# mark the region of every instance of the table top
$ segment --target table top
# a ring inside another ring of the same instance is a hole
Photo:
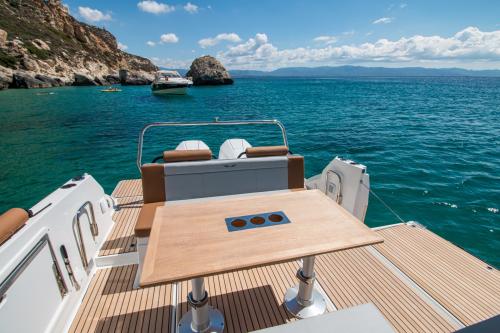
[[[295,260],[303,257],[337,251],[362,246],[380,243],[384,240],[342,207],[318,190],[309,190],[283,193],[274,193],[199,202],[182,203],[160,206],[156,210],[140,281],[141,286],[145,286],[167,282],[174,282],[248,268]],[[290,219],[289,223],[229,232],[225,218],[281,211]]]

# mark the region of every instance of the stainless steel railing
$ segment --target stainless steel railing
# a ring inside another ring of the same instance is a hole
[[[138,148],[137,159],[136,163],[140,173],[141,169],[142,161],[142,153],[143,147],[144,135],[148,129],[155,127],[185,127],[208,126],[226,126],[249,125],[259,125],[264,124],[275,125],[279,127],[281,131],[283,140],[283,144],[288,147],[288,143],[285,126],[278,120],[253,120],[231,121],[220,121],[217,116],[212,122],[157,122],[148,124],[144,126],[139,135]]]

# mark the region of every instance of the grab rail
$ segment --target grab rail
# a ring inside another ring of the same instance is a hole
[[[253,120],[231,121],[220,121],[217,116],[212,122],[157,122],[148,124],[144,126],[139,135],[138,148],[137,159],[136,163],[140,173],[141,172],[142,158],[142,154],[144,135],[147,130],[153,127],[165,127],[169,126],[176,127],[201,126],[219,126],[242,125],[255,125],[264,124],[277,125],[280,129],[282,133],[283,141],[284,145],[288,148],[288,143],[285,126],[278,120]]]

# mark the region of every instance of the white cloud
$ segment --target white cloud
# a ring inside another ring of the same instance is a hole
[[[174,33],[169,33],[161,35],[160,40],[161,43],[176,43],[180,40],[179,39]]]
[[[184,10],[192,14],[197,13],[199,8],[198,6],[189,2],[183,7],[184,9]]]
[[[374,24],[387,24],[392,22],[393,20],[393,18],[389,17],[383,17],[381,18],[380,18],[372,22]]]
[[[198,44],[203,48],[214,46],[223,41],[227,41],[229,42],[236,43],[241,41],[241,38],[235,33],[220,33],[222,34],[218,34],[216,37],[210,38],[205,38],[198,41]]]
[[[339,39],[335,36],[319,36],[315,38],[314,37],[313,41],[318,43],[322,43],[328,45],[336,43],[338,40]]]
[[[163,58],[153,57],[149,59],[157,66],[171,69],[188,68],[190,67],[192,61],[186,60],[177,60],[169,58]]]
[[[156,42],[152,41],[147,41],[146,44],[151,47],[154,47],[156,44]]]
[[[120,50],[124,51],[128,49],[128,46],[124,44],[123,44],[120,42],[119,41],[117,45]]]
[[[174,11],[176,7],[163,3],[159,3],[153,0],[146,0],[144,1],[140,1],[137,5],[137,7],[141,10],[145,12],[156,14],[168,13]]]
[[[108,21],[112,19],[111,15],[109,14],[105,14],[99,10],[90,8],[91,7],[78,7],[79,14],[87,21],[92,22]]]
[[[411,37],[405,37],[393,41],[386,39],[381,39],[373,43],[365,43],[358,45],[344,45],[336,46],[330,45],[320,48],[306,48],[284,49],[280,50],[270,43],[266,34],[259,34],[243,43],[229,47],[224,51],[219,52],[218,57],[230,68],[272,68],[295,65],[365,63],[415,64],[432,62],[436,65],[441,65],[461,63],[466,64],[476,63],[482,66],[489,64],[500,64],[500,30],[488,32],[484,32],[475,27],[469,27],[450,37],[416,35]]]
[[[407,3],[402,3],[398,6],[402,9],[403,9],[407,7]]]

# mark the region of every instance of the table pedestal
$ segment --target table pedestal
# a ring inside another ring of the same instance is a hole
[[[319,291],[314,288],[315,276],[314,270],[315,256],[303,258],[302,268],[297,273],[297,278],[300,280],[299,285],[288,289],[285,295],[284,303],[287,310],[294,316],[300,319],[307,318],[322,314],[326,311],[326,301]]]
[[[192,292],[187,296],[187,301],[191,308],[180,320],[178,328],[180,333],[191,332],[216,332],[218,333],[223,332],[224,326],[224,318],[220,311],[208,305],[208,294],[205,289],[203,278],[196,278],[191,280],[192,286]]]

